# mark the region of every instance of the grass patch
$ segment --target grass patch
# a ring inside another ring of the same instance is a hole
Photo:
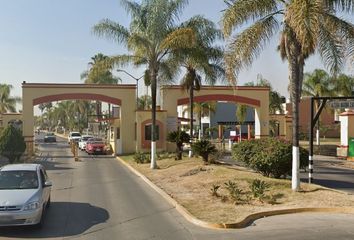
[[[310,207],[332,207],[353,206],[354,202],[354,196],[330,190],[314,184],[301,183],[301,191],[295,193],[291,189],[291,181],[284,179],[276,179],[268,178],[248,170],[236,169],[220,165],[204,165],[202,158],[187,158],[177,161],[171,158],[156,161],[160,169],[154,170],[150,169],[150,164],[139,164],[135,163],[132,156],[122,156],[121,158],[144,175],[174,198],[192,214],[199,219],[210,222],[221,223],[229,223],[239,221],[250,214],[257,212],[279,209]],[[253,198],[250,186],[254,179],[258,179],[266,182],[270,186],[265,193],[265,197],[263,201]],[[237,189],[241,191],[240,201],[236,201],[230,196],[230,192],[224,184],[230,181],[234,182]],[[211,192],[211,189],[216,186],[220,186],[217,190],[217,194]]]

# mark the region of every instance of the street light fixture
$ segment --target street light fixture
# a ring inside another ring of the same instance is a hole
[[[128,72],[122,69],[118,69],[117,72],[122,72],[126,74],[135,80],[136,80],[136,109],[138,109],[138,81],[143,77],[145,76],[143,74],[141,77],[137,78],[132,75]]]

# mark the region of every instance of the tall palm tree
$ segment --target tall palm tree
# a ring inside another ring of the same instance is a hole
[[[179,49],[192,47],[195,43],[195,35],[192,29],[187,27],[177,27],[176,22],[180,16],[181,12],[188,2],[187,0],[143,0],[139,2],[124,0],[120,1],[132,18],[129,28],[108,19],[103,20],[94,26],[93,30],[95,34],[101,37],[105,37],[125,46],[130,53],[111,57],[107,64],[108,65],[112,64],[121,67],[131,63],[137,66],[143,66],[147,69],[151,85],[152,105],[151,157],[151,168],[157,168],[156,159],[156,94],[158,81],[166,80],[170,80],[171,74],[165,61],[172,51]]]
[[[97,54],[91,58],[92,61],[88,63],[89,67],[89,70],[85,71],[81,74],[81,79],[83,79],[84,80],[86,84],[116,84],[122,81],[121,80],[120,78],[113,75],[111,70],[112,66],[106,64],[106,59],[107,61],[109,57],[100,53],[99,53]],[[100,101],[96,101],[96,113],[97,117],[101,116],[102,114],[102,104]]]
[[[201,122],[202,117],[210,116],[210,113],[215,113],[217,105],[216,102],[196,102],[198,103],[193,103],[193,113],[194,111],[197,115],[199,125],[198,136],[199,140],[201,139],[202,135],[202,120]],[[190,106],[188,106],[185,110],[184,112],[188,111],[190,114]]]
[[[192,48],[187,49],[184,51],[176,51],[171,56],[170,62],[176,66],[185,68],[186,72],[180,83],[183,90],[186,90],[189,94],[190,126],[191,136],[193,139],[193,105],[194,91],[199,91],[202,84],[202,74],[205,78],[205,82],[210,85],[214,85],[218,78],[224,77],[224,70],[221,65],[221,61],[223,58],[223,51],[219,47],[213,46],[216,40],[222,39],[222,34],[220,30],[216,28],[215,24],[211,21],[201,16],[195,16],[180,25],[184,27],[192,28],[196,35],[196,45]],[[190,157],[192,154],[190,150]]]
[[[16,103],[20,102],[21,100],[21,98],[17,97],[11,97],[11,90],[13,87],[12,85],[8,84],[0,84],[0,113],[12,112],[16,112]]]
[[[302,95],[307,96],[317,97],[332,96],[334,95],[334,87],[332,83],[332,80],[328,73],[324,70],[320,69],[316,69],[311,73],[305,73],[304,78],[304,80],[302,86]],[[318,146],[320,143],[320,138],[319,134],[320,128],[320,120],[317,121],[316,140]],[[316,112],[317,112],[320,106],[320,101],[316,100],[315,102]]]
[[[336,16],[337,12],[346,12],[350,14],[354,13],[354,0],[246,0],[225,0],[228,6],[223,15],[223,32],[226,37],[230,37],[234,28],[247,26],[242,31],[230,39],[225,59],[227,63],[227,74],[230,81],[235,83],[237,74],[245,67],[250,65],[276,33],[280,33],[280,43],[278,48],[282,59],[288,62],[290,86],[290,96],[292,104],[293,122],[293,156],[292,189],[296,191],[300,187],[299,174],[299,105],[305,60],[317,50],[327,67],[328,66],[332,73],[336,73],[342,69],[346,57],[354,55],[354,29],[353,24]]]
[[[237,107],[236,111],[236,115],[237,119],[240,124],[240,136],[239,141],[242,141],[242,126],[246,119],[247,115],[247,106],[245,105],[239,104]]]
[[[284,112],[282,105],[284,103],[285,97],[282,97],[280,93],[274,90],[270,82],[266,79],[260,74],[258,74],[256,83],[252,82],[249,82],[244,85],[247,86],[256,86],[269,87],[270,90],[269,95],[269,113],[272,114],[276,114],[277,112],[281,114]]]
[[[334,93],[340,96],[353,96],[354,77],[354,76],[352,76],[344,74],[340,74],[339,76],[336,76],[332,78],[332,83],[334,86]]]

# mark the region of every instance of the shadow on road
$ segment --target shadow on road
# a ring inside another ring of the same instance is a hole
[[[72,170],[73,168],[66,166],[61,166],[65,163],[56,162],[46,161],[36,161],[34,162],[42,165],[43,165],[47,171],[54,170]]]
[[[49,208],[45,217],[45,223],[41,229],[37,229],[32,226],[20,227],[6,227],[0,228],[0,236],[16,238],[47,238],[66,237],[78,235],[83,233],[94,226],[105,222],[109,219],[109,215],[108,211],[102,208],[90,205],[89,203],[67,202],[52,202],[50,208]]]

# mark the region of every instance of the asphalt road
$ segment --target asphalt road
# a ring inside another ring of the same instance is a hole
[[[215,230],[198,227],[188,222],[168,203],[138,177],[130,172],[112,157],[106,156],[91,156],[81,153],[81,162],[74,162],[68,145],[64,140],[57,143],[40,144],[41,157],[37,160],[45,165],[53,183],[52,198],[52,204],[47,213],[43,229],[39,230],[29,227],[0,228],[0,239],[107,239],[132,240],[159,239],[163,240],[206,239],[300,239],[354,239],[354,215],[340,214],[296,214],[271,217],[258,220],[245,229],[233,230]]]
[[[334,157],[320,156],[314,156],[314,173],[313,175],[314,179],[313,183],[321,185],[330,188],[332,188],[354,194],[354,169],[345,168],[340,165],[347,160],[339,160]],[[308,173],[301,173],[301,180],[304,182],[308,182]]]

